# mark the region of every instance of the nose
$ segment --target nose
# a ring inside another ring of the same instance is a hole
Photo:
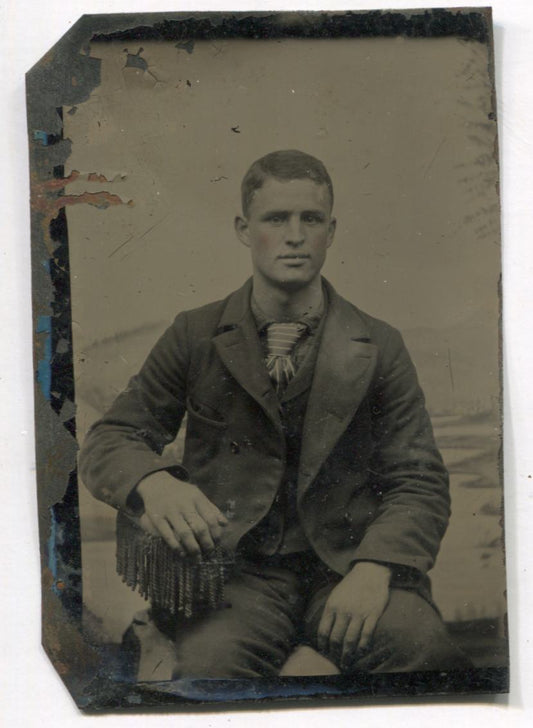
[[[297,246],[303,243],[304,239],[304,229],[299,215],[291,215],[288,221],[286,233],[286,243],[293,246]]]

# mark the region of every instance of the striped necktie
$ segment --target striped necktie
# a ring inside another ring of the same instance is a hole
[[[276,387],[278,394],[282,393],[295,373],[295,369],[294,364],[291,358],[291,353],[298,340],[307,329],[307,325],[300,323],[272,323],[267,328],[267,343],[268,353],[266,361],[266,365],[271,379]]]

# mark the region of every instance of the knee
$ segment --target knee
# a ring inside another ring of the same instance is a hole
[[[225,639],[215,640],[186,640],[179,640],[176,649],[178,658],[173,677],[178,678],[213,678],[234,677],[239,668],[239,655],[234,645],[228,643]]]
[[[221,679],[258,677],[277,674],[282,660],[279,665],[273,664],[272,655],[263,655],[257,646],[235,636],[229,636],[218,635],[212,640],[185,640],[177,646],[177,663],[174,671],[173,678],[217,678]]]
[[[374,672],[396,672],[465,669],[471,667],[471,662],[457,647],[452,641],[442,620],[435,608],[416,592],[400,589],[393,589],[386,609],[378,622],[368,649],[356,659],[353,669]]]
[[[459,669],[466,669],[471,667],[471,662],[458,648],[453,642],[441,618],[431,606],[427,604],[427,609],[421,610],[416,620],[406,620],[401,623],[385,623],[381,629],[377,628],[373,641],[375,650],[380,657],[381,661],[389,671],[415,671]]]
[[[392,656],[403,656],[408,659],[441,652],[442,644],[446,642],[446,632],[443,624],[439,622],[433,623],[423,623],[416,625],[409,624],[395,625],[377,632],[376,637],[376,642],[386,645]]]

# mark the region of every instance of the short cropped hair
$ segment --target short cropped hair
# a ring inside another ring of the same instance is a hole
[[[288,181],[298,179],[310,179],[317,184],[323,184],[327,186],[332,208],[334,199],[333,186],[330,176],[324,164],[318,159],[308,154],[298,150],[281,150],[270,153],[255,161],[245,174],[241,185],[242,209],[244,216],[248,216],[250,206],[255,192],[262,187],[266,179],[270,177],[282,181]]]

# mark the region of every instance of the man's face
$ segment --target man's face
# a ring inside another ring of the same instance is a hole
[[[269,177],[260,189],[256,191],[250,205],[247,218],[236,218],[235,225],[238,236],[242,243],[251,249],[254,276],[260,276],[268,285],[288,290],[294,290],[304,288],[317,278],[324,262],[327,249],[333,241],[335,221],[331,216],[331,204],[327,186],[318,184],[309,179],[297,179],[283,182]]]

